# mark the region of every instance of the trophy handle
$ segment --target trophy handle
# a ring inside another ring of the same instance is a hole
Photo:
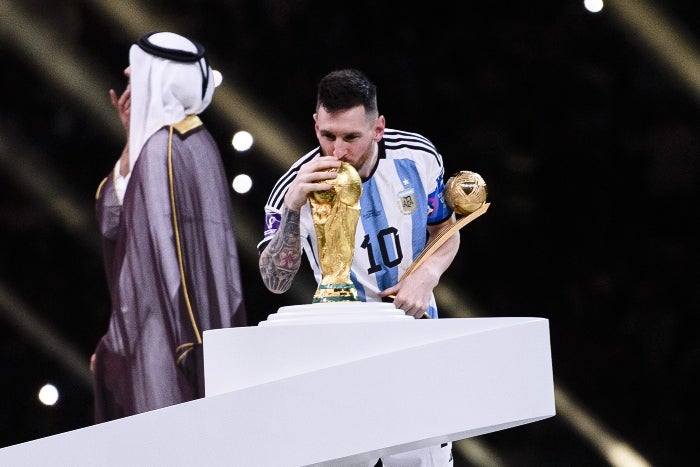
[[[490,204],[491,203],[484,203],[483,205],[471,213],[458,219],[456,223],[447,228],[442,230],[432,241],[428,243],[424,249],[409,267],[402,275],[399,281],[405,278],[417,268],[430,256],[451,237],[453,233],[459,230],[486,212]]]
[[[401,281],[416,269],[430,256],[451,237],[451,235],[465,226],[483,214],[488,210],[490,203],[484,203],[483,205],[471,213],[458,219],[456,223],[441,231],[433,240],[429,242],[423,250],[409,267],[402,275],[398,281]],[[430,318],[426,312],[422,318]],[[394,299],[395,295],[389,295],[388,298]]]

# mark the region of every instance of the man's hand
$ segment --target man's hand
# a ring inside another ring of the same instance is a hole
[[[328,183],[323,183],[324,180],[333,179],[337,176],[337,172],[329,172],[330,169],[338,169],[342,163],[338,160],[329,156],[324,156],[312,160],[306,163],[301,166],[297,175],[289,187],[285,196],[285,204],[287,208],[293,211],[299,211],[307,202],[309,193],[316,191],[323,191],[331,189],[333,186]]]
[[[430,304],[431,295],[434,289],[438,284],[440,276],[436,274],[427,267],[421,267],[395,285],[380,292],[378,296],[383,297],[394,295],[394,304],[397,309],[403,310],[406,314],[415,318],[422,318],[427,311]]]
[[[119,161],[120,167],[120,175],[125,176],[130,172],[129,155],[129,130],[130,126],[131,94],[130,84],[129,83],[123,93],[118,98],[114,89],[109,90],[110,101],[117,111],[121,122],[125,130],[126,138],[126,142]]]
[[[125,130],[128,139],[130,119],[131,101],[131,92],[130,85],[127,86],[123,93],[119,97],[114,89],[109,89],[109,94],[111,103],[118,113],[121,123]]]
[[[422,318],[427,311],[430,302],[431,294],[439,282],[441,276],[451,263],[459,249],[460,237],[458,230],[440,240],[440,246],[429,255],[422,258],[415,269],[409,268],[402,276],[397,284],[379,293],[382,298],[392,296],[396,308],[404,310],[407,315],[411,315],[417,318]],[[429,235],[427,244],[431,245],[444,233],[449,234],[450,227],[457,222],[454,215],[441,224],[428,226]]]

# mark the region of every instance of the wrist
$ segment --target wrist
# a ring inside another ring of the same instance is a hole
[[[285,210],[289,212],[292,212],[299,213],[301,210],[302,205],[298,207],[295,207],[293,203],[291,203],[286,199],[285,198],[284,206]]]

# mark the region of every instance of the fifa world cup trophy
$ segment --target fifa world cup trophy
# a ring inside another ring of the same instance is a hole
[[[337,177],[327,181],[334,186],[329,190],[312,192],[309,197],[317,240],[322,277],[311,303],[321,303],[347,301],[359,301],[356,289],[350,278],[350,270],[353,260],[356,229],[360,214],[359,200],[362,192],[362,183],[358,173],[350,164],[343,162],[337,170]]]

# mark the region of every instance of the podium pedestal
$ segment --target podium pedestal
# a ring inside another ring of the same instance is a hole
[[[27,466],[41,465],[102,466],[225,466],[294,467],[310,465],[341,466],[348,462],[368,459],[474,436],[537,421],[555,415],[554,393],[548,321],[540,318],[451,318],[435,320],[405,320],[378,322],[297,324],[212,330],[204,333],[206,398],[0,449],[0,465]]]

